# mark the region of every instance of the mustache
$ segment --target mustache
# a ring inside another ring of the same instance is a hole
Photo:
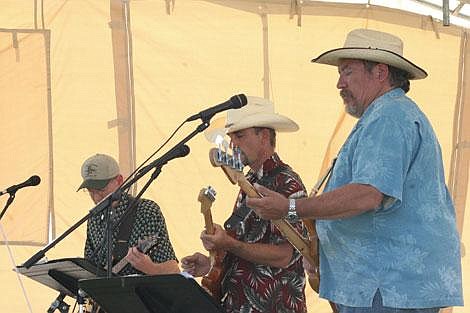
[[[343,98],[348,97],[346,96],[351,96],[351,94],[348,90],[342,89],[340,92],[340,96]]]

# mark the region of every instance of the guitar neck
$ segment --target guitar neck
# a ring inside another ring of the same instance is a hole
[[[213,235],[215,232],[213,221],[210,209],[208,209],[203,213],[205,224],[206,232],[211,235]]]
[[[212,204],[215,200],[215,196],[216,192],[211,186],[202,189],[199,194],[198,200],[201,204],[201,212],[204,217],[206,233],[211,235],[215,234],[215,230],[212,218],[211,209]],[[215,257],[216,255],[214,251],[210,251],[211,266],[215,261]]]
[[[311,243],[311,242],[302,237],[293,226],[286,221],[282,219],[272,220],[272,222],[279,230],[298,251],[312,264],[318,265],[318,260],[314,257],[316,249]],[[238,184],[241,189],[250,197],[261,198],[261,196],[250,182],[244,176],[240,176],[238,180]],[[311,225],[311,221],[307,221],[308,229],[310,232]]]
[[[209,207],[205,210],[204,210],[202,214],[203,214],[205,223],[205,227],[207,234],[213,235],[215,232],[215,230],[211,213],[210,207]],[[215,265],[217,255],[215,251],[211,250],[210,252],[209,250],[210,261],[211,267]]]
[[[272,222],[279,230],[298,251],[312,264],[317,265],[318,262],[312,253],[313,249],[310,242],[309,242],[302,237],[293,226],[284,220],[280,219],[278,220],[272,220]]]
[[[157,244],[157,240],[158,236],[150,236],[150,238],[146,238],[143,240],[139,240],[137,245],[137,249],[143,253],[146,254]],[[124,257],[119,261],[112,267],[112,271],[114,274],[118,274],[125,266],[129,264],[129,261]]]
[[[114,274],[118,274],[127,264],[130,264],[124,256],[121,260],[112,267],[112,271]]]

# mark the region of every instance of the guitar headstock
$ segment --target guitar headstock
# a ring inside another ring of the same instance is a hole
[[[235,150],[233,156],[226,152],[216,148],[212,148],[209,152],[209,159],[211,163],[214,167],[221,167],[229,179],[232,184],[238,184],[239,180],[244,178],[243,165],[241,161],[240,154],[239,150]]]
[[[212,204],[215,200],[216,193],[215,189],[210,186],[206,187],[208,188],[202,188],[200,192],[198,197],[198,201],[201,203],[201,211],[203,214],[205,210],[209,210]]]
[[[152,248],[157,245],[159,236],[155,235],[150,235],[152,236],[146,236],[142,239],[138,240],[137,247],[137,248],[140,252],[145,253],[149,251]]]
[[[239,149],[234,149],[235,158],[227,153],[220,150],[221,149],[212,148],[209,152],[209,157],[211,164],[215,167],[221,167],[231,183],[239,185],[242,190],[250,197],[260,197],[262,196],[248,181],[243,172],[243,165],[241,161],[240,153]]]

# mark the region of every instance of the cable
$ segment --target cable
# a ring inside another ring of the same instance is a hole
[[[14,266],[14,270],[16,274],[24,296],[30,313],[33,313],[32,308],[30,303],[25,289],[20,275],[16,267],[12,252],[8,242],[8,240],[3,228],[2,224],[0,222],[0,230],[2,234],[5,244],[8,250],[9,256],[13,266]]]

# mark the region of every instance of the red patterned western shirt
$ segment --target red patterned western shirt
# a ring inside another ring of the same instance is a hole
[[[301,254],[293,248],[293,256],[287,268],[279,268],[250,262],[230,253],[227,254],[224,260],[224,270],[222,284],[222,305],[227,313],[279,313],[288,312],[303,313],[307,312],[305,298],[305,278]],[[248,171],[247,178],[252,183],[258,183],[278,192],[287,197],[298,198],[306,196],[306,190],[299,176],[287,165],[281,161],[279,155],[275,154],[264,162],[262,167],[258,172]],[[244,226],[239,229],[234,237],[239,240],[250,243],[259,243],[276,245],[288,241],[270,221],[261,219],[252,211],[245,221]],[[245,205],[245,193],[240,190],[234,210],[236,210]],[[303,233],[303,226],[301,221],[293,224],[299,233]]]

